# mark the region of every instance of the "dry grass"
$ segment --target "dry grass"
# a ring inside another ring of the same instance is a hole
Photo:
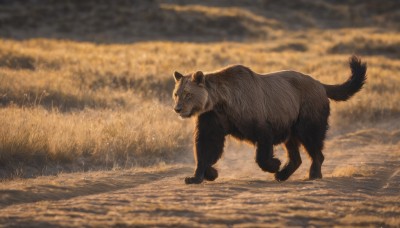
[[[139,165],[146,166],[162,163],[180,162],[184,161],[186,157],[179,156],[188,150],[189,135],[189,129],[185,127],[182,121],[177,121],[174,115],[169,115],[165,107],[153,102],[142,102],[141,107],[133,112],[128,112],[120,110],[87,110],[69,113],[61,113],[57,111],[49,111],[39,108],[27,108],[8,107],[0,110],[1,119],[0,140],[0,165],[7,168],[15,175],[32,176],[42,173],[56,173],[62,171],[83,171],[101,168],[127,168]],[[29,170],[25,169],[28,164]]]
[[[285,69],[293,69],[307,73],[325,83],[342,83],[349,74],[347,59],[350,54],[360,54],[368,64],[368,81],[364,90],[347,103],[333,103],[331,125],[338,129],[349,129],[349,124],[366,125],[400,118],[400,79],[397,75],[400,69],[398,24],[392,19],[398,17],[395,5],[375,9],[373,1],[355,2],[349,5],[322,1],[300,1],[296,3],[271,3],[263,0],[251,5],[235,0],[229,8],[222,2],[198,5],[153,2],[131,10],[125,7],[126,1],[120,6],[111,6],[105,19],[89,16],[82,26],[74,22],[71,16],[83,17],[86,8],[76,2],[66,6],[65,12],[54,21],[46,20],[33,12],[48,12],[53,8],[61,11],[63,4],[37,5],[30,11],[15,3],[4,6],[8,10],[2,20],[4,27],[0,41],[0,125],[0,164],[3,176],[16,175],[31,175],[24,167],[34,167],[37,173],[63,170],[84,170],[102,167],[112,168],[149,165],[161,162],[174,162],[191,153],[191,121],[181,121],[172,113],[170,95],[173,85],[171,73],[176,70],[187,72],[198,70],[210,71],[235,63],[247,65],[257,72],[267,72]],[[103,2],[92,6],[94,15],[105,10],[108,3]],[[36,27],[35,33],[22,19],[32,13],[31,26]],[[328,13],[311,18],[306,12],[317,12],[324,9]],[[362,16],[366,11],[372,16],[365,21]],[[138,20],[127,20],[132,15]],[[85,32],[85,26],[89,26],[91,30]],[[53,27],[57,22],[60,27]],[[146,18],[140,21],[137,17]]]

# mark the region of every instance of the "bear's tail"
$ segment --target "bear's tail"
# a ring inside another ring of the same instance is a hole
[[[345,101],[352,97],[356,93],[361,90],[366,80],[366,75],[367,67],[366,63],[361,62],[361,59],[354,55],[349,58],[349,65],[351,69],[351,75],[347,81],[342,84],[336,85],[327,85],[323,84],[327,94],[328,98],[332,99],[336,101]]]

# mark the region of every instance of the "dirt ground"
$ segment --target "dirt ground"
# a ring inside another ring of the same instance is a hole
[[[23,226],[36,227],[80,227],[115,226],[192,227],[273,227],[296,226],[349,226],[400,227],[400,156],[399,149],[400,133],[397,129],[387,130],[367,129],[344,134],[328,139],[325,152],[326,158],[323,168],[324,179],[315,181],[305,180],[310,162],[303,152],[303,165],[288,181],[281,183],[274,181],[273,176],[262,172],[253,161],[252,147],[228,141],[225,156],[218,165],[221,176],[214,182],[208,182],[198,185],[185,185],[183,181],[184,177],[190,175],[193,167],[189,164],[173,165],[161,165],[157,167],[119,171],[77,173],[9,181],[3,182],[0,186],[0,225],[7,227],[19,227]],[[284,159],[284,154],[281,148],[277,146],[276,150],[279,157]],[[386,144],[382,144],[381,138],[386,140]]]

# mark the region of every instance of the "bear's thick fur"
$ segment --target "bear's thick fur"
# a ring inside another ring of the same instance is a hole
[[[231,135],[240,140],[248,141],[256,146],[256,162],[263,171],[275,173],[275,179],[279,181],[287,180],[301,164],[301,159],[298,147],[302,144],[312,159],[309,175],[310,179],[322,178],[321,168],[324,158],[322,151],[328,124],[330,110],[328,98],[338,101],[345,101],[361,89],[366,79],[366,64],[355,56],[351,56],[349,63],[352,74],[347,81],[339,85],[325,85],[307,75],[293,71],[282,71],[261,75],[254,72],[248,68],[240,65],[231,66],[216,72],[204,74],[200,71],[184,76],[177,72],[173,73],[176,83],[173,95],[175,103],[175,111],[183,118],[197,116],[196,126],[194,134],[194,149],[197,166],[193,177],[189,177],[185,179],[186,184],[201,183],[204,179],[212,181],[218,177],[218,172],[213,166],[221,156],[223,152],[225,137]],[[288,154],[288,163],[279,171],[281,162],[273,156],[273,145],[284,143]]]

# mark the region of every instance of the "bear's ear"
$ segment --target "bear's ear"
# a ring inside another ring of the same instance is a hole
[[[182,74],[176,71],[175,71],[173,75],[176,83],[177,82],[184,76]]]
[[[198,71],[192,75],[192,81],[196,83],[196,84],[200,86],[204,86],[205,82],[205,78],[203,73],[202,71]]]

